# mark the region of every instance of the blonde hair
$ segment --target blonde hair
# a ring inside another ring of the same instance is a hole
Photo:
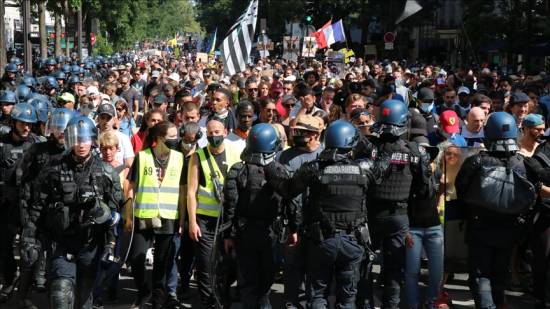
[[[99,138],[99,140],[100,148],[105,147],[118,147],[119,143],[119,141],[115,131],[109,131],[102,133]]]

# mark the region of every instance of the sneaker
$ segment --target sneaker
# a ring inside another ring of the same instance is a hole
[[[147,302],[149,297],[139,297],[139,295],[130,307],[130,309],[143,309],[147,308]]]
[[[4,303],[7,302],[12,295],[15,289],[15,287],[17,283],[17,281],[14,281],[12,284],[3,286],[1,290],[0,291],[0,303]]]
[[[167,299],[166,302],[165,307],[169,309],[180,309],[181,307],[180,303],[178,300],[176,295],[170,294],[169,294]]]

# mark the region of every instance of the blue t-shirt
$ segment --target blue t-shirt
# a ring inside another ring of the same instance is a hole
[[[130,138],[132,137],[133,133],[132,134],[132,129],[136,127],[136,125],[134,119],[131,117],[125,117],[120,121],[119,130],[119,131],[123,133],[129,137]]]

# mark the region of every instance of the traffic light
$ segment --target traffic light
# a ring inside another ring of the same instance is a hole
[[[315,1],[305,1],[305,19],[307,24],[312,24],[315,11],[314,4],[315,6]]]

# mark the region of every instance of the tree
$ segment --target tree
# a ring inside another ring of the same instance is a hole
[[[45,0],[41,0],[38,2],[39,16],[39,28],[40,42],[40,46],[41,58],[44,59],[48,57],[47,35],[46,26],[46,2]]]
[[[4,75],[4,68],[6,64],[6,50],[5,31],[5,25],[4,21],[5,13],[5,5],[4,0],[0,0],[0,32],[0,75]]]

